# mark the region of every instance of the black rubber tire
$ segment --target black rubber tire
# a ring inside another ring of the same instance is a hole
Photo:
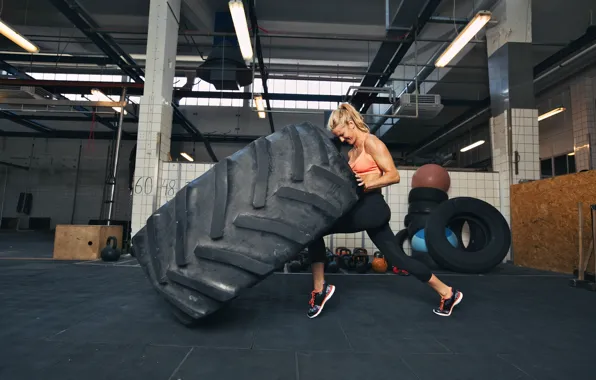
[[[425,229],[426,242],[429,253],[438,265],[453,271],[463,273],[486,273],[501,263],[506,256],[511,244],[511,233],[507,222],[501,213],[494,207],[486,202],[479,199],[467,197],[457,197],[449,200],[441,204],[430,216]],[[468,217],[473,218],[480,223],[488,233],[485,246],[475,252],[468,252],[460,248],[454,248],[448,241],[445,235],[445,229],[453,219]]]
[[[440,204],[448,199],[448,194],[440,189],[420,187],[411,189],[408,196],[408,203],[420,201],[429,201],[434,202]]]
[[[457,238],[459,247],[467,252],[475,252],[483,248],[486,244],[487,238],[490,233],[476,217],[467,216],[450,221],[449,228],[453,231]],[[467,247],[464,244],[462,235],[463,227],[467,221],[469,228],[469,239]]]
[[[245,289],[253,286],[289,261],[297,257],[303,248],[327,229],[356,203],[358,186],[349,165],[322,130],[311,124],[306,123],[298,125],[290,125],[275,133],[258,139],[241,150],[214,165],[211,169],[180,190],[173,199],[161,207],[147,219],[147,224],[132,238],[135,255],[155,289],[170,303],[194,319],[200,319],[215,312]]]
[[[431,201],[413,201],[408,204],[408,213],[415,214],[428,214],[432,212],[439,204],[439,203]]]
[[[427,222],[431,214],[408,214],[410,218],[410,224],[406,228],[408,233],[408,237],[411,239],[414,235],[418,231],[425,228]]]
[[[408,241],[408,232],[406,229],[402,229],[395,234],[396,241],[398,250],[402,250],[401,251],[404,255],[408,255],[404,251],[403,246],[407,239]],[[396,264],[390,262],[388,257],[386,256],[385,258],[388,263],[388,270],[391,270],[395,265]],[[402,268],[397,268],[400,269]]]

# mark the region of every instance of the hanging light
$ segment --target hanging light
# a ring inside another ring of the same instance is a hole
[[[113,102],[113,100],[107,96],[97,88],[95,88],[91,90],[91,94],[96,97],[99,101],[112,102]],[[119,113],[123,110],[124,110],[124,115],[127,115],[127,111],[122,107],[112,107],[115,111]]]
[[[187,160],[191,162],[194,162],[194,159],[188,154],[184,152],[182,152],[179,154]]]
[[[242,55],[245,60],[251,60],[253,57],[253,51],[252,47],[245,13],[243,3],[241,0],[233,0],[229,1],[229,7],[236,34]]]
[[[492,16],[492,13],[488,11],[479,11],[474,17],[466,26],[462,31],[451,43],[438,59],[435,63],[435,67],[445,67],[464,47],[490,20]]]
[[[460,149],[460,152],[465,152],[481,145],[485,143],[485,141],[484,140],[480,140],[478,141],[473,143],[465,147]]]
[[[40,49],[9,26],[7,24],[0,20],[0,33],[13,42],[25,50],[30,53],[38,53]]]
[[[265,118],[266,116],[266,112],[265,114],[264,109],[262,95],[258,94],[254,96],[254,99],[255,103],[258,113],[258,117],[261,118]]]
[[[557,114],[565,111],[567,109],[564,107],[560,107],[553,109],[543,114],[538,116],[538,121],[541,121],[548,118],[553,116]]]

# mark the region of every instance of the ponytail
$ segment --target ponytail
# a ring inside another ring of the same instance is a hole
[[[328,123],[328,127],[331,131],[339,125],[345,125],[350,121],[354,122],[355,126],[362,132],[369,132],[369,128],[364,121],[362,116],[353,106],[348,103],[343,103],[335,110],[334,110],[330,116]]]

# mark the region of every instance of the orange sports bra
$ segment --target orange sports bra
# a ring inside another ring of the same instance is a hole
[[[376,162],[371,155],[366,152],[363,145],[363,149],[359,156],[354,159],[354,160],[349,162],[349,164],[354,173],[361,175],[373,173],[382,173],[378,166]]]

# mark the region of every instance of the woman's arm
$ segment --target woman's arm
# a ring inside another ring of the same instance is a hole
[[[370,154],[377,164],[382,173],[380,177],[369,180],[371,181],[366,181],[365,186],[367,190],[370,190],[384,187],[401,182],[400,181],[400,176],[392,157],[385,144],[374,135],[370,135],[365,144],[366,151]]]

